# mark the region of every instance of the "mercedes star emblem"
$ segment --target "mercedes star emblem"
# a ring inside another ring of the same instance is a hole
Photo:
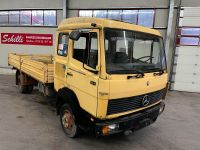
[[[143,106],[147,106],[149,103],[150,102],[148,94],[147,96],[146,94],[143,98],[142,102]]]

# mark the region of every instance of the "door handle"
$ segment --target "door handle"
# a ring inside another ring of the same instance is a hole
[[[90,84],[95,86],[96,84],[96,82],[94,81],[90,81]]]
[[[73,74],[69,72],[67,72],[67,76],[73,76]]]

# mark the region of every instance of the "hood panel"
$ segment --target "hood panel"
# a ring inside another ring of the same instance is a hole
[[[168,77],[167,73],[162,74],[164,75],[158,76],[154,76],[153,73],[148,73],[150,74],[144,74],[146,75],[142,78],[132,79],[127,79],[127,75],[111,75],[110,78],[110,86],[109,99],[115,99],[134,96],[152,92],[157,91],[166,87]]]

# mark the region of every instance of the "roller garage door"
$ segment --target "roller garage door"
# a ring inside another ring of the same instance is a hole
[[[177,44],[175,53],[173,71],[172,80],[172,84],[171,88],[174,90],[180,91],[195,92],[200,92],[200,8],[198,7],[190,7],[186,8],[182,8],[180,14],[179,26],[179,30],[177,40]]]

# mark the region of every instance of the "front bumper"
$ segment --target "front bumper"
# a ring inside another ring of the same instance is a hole
[[[122,132],[128,130],[135,130],[133,131],[140,129],[149,125],[156,121],[157,117],[164,111],[165,104],[162,100],[160,103],[154,106],[144,110],[118,118],[101,122],[95,124],[95,134],[98,136],[103,136],[117,133]]]

